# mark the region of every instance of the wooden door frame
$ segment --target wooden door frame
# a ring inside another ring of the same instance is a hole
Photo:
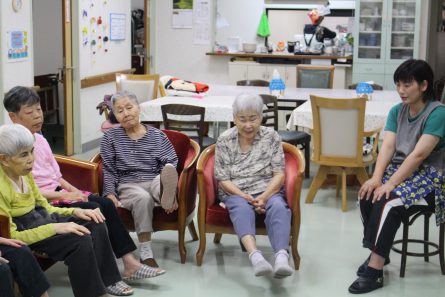
[[[72,0],[62,0],[62,20],[63,28],[62,32],[63,38],[63,69],[64,103],[64,144],[65,154],[69,156],[74,154],[74,135],[73,106],[73,69],[72,46],[72,26],[73,22],[72,17]]]
[[[150,71],[151,58],[150,53],[150,10],[149,12],[150,6],[150,0],[144,0],[144,49],[145,53],[144,60],[145,58],[144,69],[144,73],[149,75]]]

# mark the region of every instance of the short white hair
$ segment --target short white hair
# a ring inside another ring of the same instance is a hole
[[[13,156],[17,154],[22,150],[29,147],[33,146],[35,140],[33,135],[28,129],[23,126],[19,124],[10,124],[6,125],[0,126],[0,153],[9,156]]]
[[[263,104],[264,106],[262,98],[258,95],[246,93],[244,93],[237,95],[232,105],[233,113],[234,117],[238,114],[242,112],[252,111],[256,113],[262,118]]]

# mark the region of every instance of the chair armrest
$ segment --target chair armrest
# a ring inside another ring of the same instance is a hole
[[[0,215],[0,237],[9,238],[10,238],[10,230],[9,221],[9,217],[2,215]]]
[[[185,162],[184,160],[184,165],[183,172],[188,172],[192,167],[196,166],[196,163],[198,158],[200,154],[200,148],[197,142],[191,139],[190,140],[190,146]]]
[[[383,128],[383,127],[370,131],[364,132],[363,135],[365,137],[370,137],[374,138],[372,151],[372,155],[375,156],[377,155],[378,144],[379,142],[380,132]]]
[[[98,185],[98,164],[69,157],[58,155],[54,155],[56,160],[60,167],[61,172],[64,179],[80,190],[89,191],[93,193],[98,193],[99,188]]]

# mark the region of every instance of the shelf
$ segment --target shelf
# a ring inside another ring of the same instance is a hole
[[[395,19],[415,19],[415,16],[408,16],[396,15],[392,15],[392,18]]]
[[[415,32],[413,31],[391,31],[391,34],[415,34]]]
[[[380,34],[383,32],[381,31],[359,31],[359,34]]]
[[[380,46],[360,46],[359,44],[359,48],[362,49],[380,49]]]
[[[390,48],[392,49],[390,50],[413,50],[415,49],[411,46],[412,47],[405,47],[394,46]]]
[[[382,18],[382,16],[380,15],[376,15],[378,16],[374,15],[362,15],[361,18]]]

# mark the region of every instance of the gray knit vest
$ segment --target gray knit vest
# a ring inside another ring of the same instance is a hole
[[[438,101],[434,101],[429,104],[421,115],[415,120],[411,122],[408,121],[409,115],[409,106],[404,104],[399,112],[397,120],[396,147],[395,153],[393,159],[392,159],[394,163],[399,164],[403,162],[406,158],[414,149],[419,139],[422,135],[426,121],[433,110],[439,106],[443,105]],[[436,149],[424,160],[423,164],[427,165],[431,165],[439,169],[445,170],[445,148],[439,149],[441,150]]]

